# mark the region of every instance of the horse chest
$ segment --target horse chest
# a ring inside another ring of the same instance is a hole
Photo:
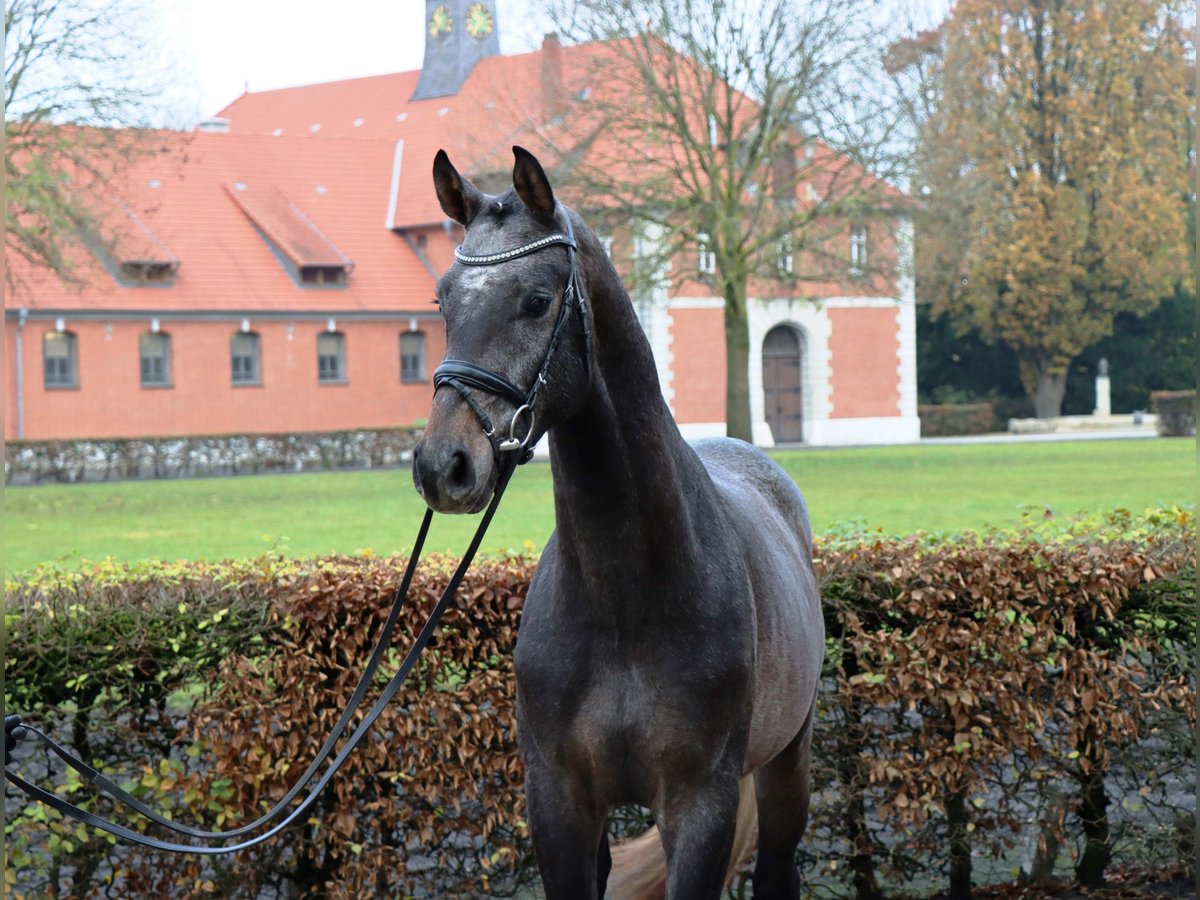
[[[734,735],[748,728],[749,660],[733,663],[729,657],[686,656],[686,647],[642,640],[623,647],[617,642],[581,641],[577,646],[568,640],[551,645],[532,640],[518,647],[517,666],[519,731],[523,746],[552,769],[572,772],[614,802],[648,802],[665,779],[682,770],[702,769]],[[713,720],[724,724],[714,729]]]

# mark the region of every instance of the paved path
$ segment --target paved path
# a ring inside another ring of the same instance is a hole
[[[1118,440],[1154,438],[1158,436],[1154,429],[1140,428],[1088,431],[1067,431],[1063,432],[1023,434],[1002,432],[966,436],[921,438],[920,445],[965,444],[989,444],[1097,440]]]

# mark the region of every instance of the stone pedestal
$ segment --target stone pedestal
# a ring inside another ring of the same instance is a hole
[[[1095,380],[1095,387],[1096,403],[1093,415],[1100,418],[1107,418],[1111,416],[1110,384],[1110,379],[1108,375],[1098,375]]]

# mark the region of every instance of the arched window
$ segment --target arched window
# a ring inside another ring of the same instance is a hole
[[[46,333],[43,338],[44,373],[45,387],[50,388],[77,387],[78,383],[77,378],[76,336],[72,333],[63,331],[52,331]]]
[[[139,346],[141,385],[147,387],[170,386],[172,382],[171,375],[171,345],[170,336],[161,332],[147,332],[140,335]]]
[[[323,332],[318,337],[317,345],[318,365],[318,383],[342,383],[346,381],[345,346],[345,339],[343,334],[339,332]]]
[[[425,334],[418,331],[400,333],[400,369],[401,381],[405,383],[422,382],[427,381],[425,354]]]
[[[252,332],[238,332],[231,337],[231,380],[234,385],[252,385],[261,383],[260,354],[260,342],[259,335]]]

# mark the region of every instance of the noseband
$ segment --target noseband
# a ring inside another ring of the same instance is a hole
[[[592,363],[592,341],[587,304],[582,289],[576,261],[577,248],[569,215],[563,210],[564,231],[550,234],[522,246],[495,254],[473,256],[463,252],[461,246],[455,248],[455,257],[460,264],[471,266],[489,266],[507,262],[555,245],[564,245],[567,250],[570,268],[558,316],[539,369],[530,388],[524,391],[499,373],[467,361],[446,359],[435,370],[433,378],[435,390],[444,385],[452,387],[470,407],[480,422],[498,460],[503,452],[522,450],[518,463],[524,463],[533,457],[533,448],[527,445],[534,431],[536,403],[541,389],[547,383],[547,374],[571,309],[578,308],[586,346],[585,365],[590,386]],[[506,439],[497,439],[494,425],[471,390],[480,390],[505,399],[515,407]],[[525,416],[529,420],[523,438],[517,438],[516,431],[518,423]]]

